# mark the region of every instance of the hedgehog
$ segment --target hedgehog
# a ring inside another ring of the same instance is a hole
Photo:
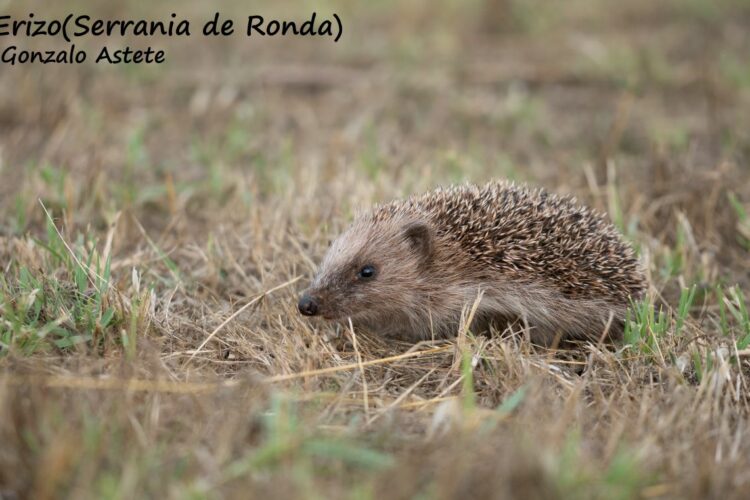
[[[493,181],[485,185],[462,184],[375,206],[372,210],[359,214],[345,231],[333,241],[307,290],[299,297],[299,313],[354,325],[377,335],[414,342],[455,336],[468,317],[467,310],[474,309],[469,327],[474,334],[516,326],[534,343],[548,346],[558,342],[616,339],[622,335],[629,305],[644,295],[648,283],[633,250],[604,216],[578,203],[576,199],[505,181]]]

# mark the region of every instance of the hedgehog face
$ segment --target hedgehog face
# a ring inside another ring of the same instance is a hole
[[[301,296],[298,307],[301,313],[308,316],[320,316],[330,320],[381,318],[390,311],[401,311],[418,299],[419,294],[414,285],[422,279],[421,269],[429,262],[432,251],[432,232],[429,226],[421,221],[374,221],[368,217],[357,220],[333,242],[308,290]]]

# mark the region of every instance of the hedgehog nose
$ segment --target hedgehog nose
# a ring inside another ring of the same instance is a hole
[[[304,294],[300,299],[298,304],[298,308],[301,314],[308,316],[315,316],[318,312],[318,305],[314,299],[308,294]]]

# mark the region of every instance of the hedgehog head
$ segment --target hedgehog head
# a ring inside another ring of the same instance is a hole
[[[383,219],[373,215],[367,215],[359,218],[333,242],[322,262],[310,286],[301,296],[298,306],[300,312],[307,316],[319,316],[331,320],[343,320],[347,318],[361,320],[381,318],[390,311],[396,313],[418,300],[419,293],[414,286],[423,279],[424,269],[429,266],[432,259],[434,240],[433,229],[428,222],[417,217],[388,217]]]

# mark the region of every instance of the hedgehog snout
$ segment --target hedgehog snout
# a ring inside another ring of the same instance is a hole
[[[317,315],[319,311],[319,307],[318,303],[315,298],[308,293],[303,293],[299,300],[298,305],[298,309],[300,313],[306,316],[313,316]]]

